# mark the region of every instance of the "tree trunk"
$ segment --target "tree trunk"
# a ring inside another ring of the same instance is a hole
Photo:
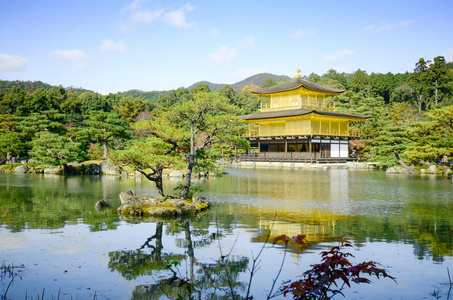
[[[191,176],[194,164],[195,159],[195,155],[194,154],[190,154],[189,156],[189,160],[187,172],[186,173],[184,186],[181,192],[180,197],[182,199],[187,199],[190,190],[191,180]]]
[[[438,102],[438,82],[436,79],[435,86],[435,106],[437,106]]]
[[[422,101],[422,96],[420,93],[418,104],[419,104],[418,111],[420,113],[421,113]]]
[[[183,199],[187,199],[190,190],[191,180],[191,176],[194,165],[195,159],[195,155],[194,134],[194,125],[192,121],[191,125],[191,129],[190,148],[189,161],[185,179],[185,182],[182,190],[180,194],[180,198]]]
[[[160,197],[165,197],[163,190],[163,185],[162,174],[163,170],[161,169],[157,170],[153,175],[148,174],[143,171],[139,169],[136,169],[149,180],[153,182],[155,182],[156,186],[157,196]]]
[[[158,170],[156,175],[155,176],[155,181],[157,193],[158,198],[159,197],[164,197],[163,186],[162,173],[162,169]]]
[[[103,153],[104,151],[103,158],[107,160],[108,160],[108,147],[107,142],[105,139],[103,142]]]
[[[395,150],[393,151],[397,160],[397,161],[402,167],[407,168],[407,166],[401,159],[397,151]]]

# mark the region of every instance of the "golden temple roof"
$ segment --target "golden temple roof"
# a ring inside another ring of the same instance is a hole
[[[308,90],[333,94],[339,94],[345,92],[345,90],[337,89],[328,87],[313,83],[309,81],[305,80],[301,77],[296,77],[286,81],[278,84],[274,86],[252,91],[252,93],[259,95],[263,95],[267,94],[278,93],[288,91],[295,90],[302,87]]]

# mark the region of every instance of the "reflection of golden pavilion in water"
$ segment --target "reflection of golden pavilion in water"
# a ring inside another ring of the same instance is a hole
[[[252,146],[257,148],[259,157],[311,158],[349,158],[349,140],[356,138],[357,134],[350,131],[349,122],[362,121],[370,117],[335,112],[335,107],[325,102],[327,97],[341,94],[345,91],[319,85],[305,80],[299,75],[291,79],[274,86],[253,91],[251,92],[262,97],[261,110],[257,113],[241,116],[249,126],[246,135]]]
[[[259,170],[256,177],[236,177],[231,184],[241,193],[251,195],[260,199],[258,203],[252,203],[242,206],[240,210],[232,206],[232,213],[247,216],[254,216],[259,217],[257,227],[263,230],[263,235],[254,237],[254,241],[264,241],[267,230],[272,230],[271,239],[280,235],[294,236],[302,234],[307,236],[308,241],[315,242],[330,240],[338,222],[351,220],[351,210],[350,197],[361,197],[354,194],[354,188],[348,178],[348,169],[333,169],[329,171],[319,170],[285,170],[286,176],[273,170],[267,170]],[[300,190],[302,194],[295,194],[294,189]]]

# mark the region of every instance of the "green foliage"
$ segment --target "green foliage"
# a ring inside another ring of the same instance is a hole
[[[16,116],[8,115],[0,115],[0,157],[7,157],[7,154],[14,156],[24,154],[27,149],[25,138],[19,125],[20,125],[21,118]]]
[[[182,151],[178,148],[178,144],[186,139],[184,131],[176,124],[172,124],[162,116],[162,112],[156,110],[153,116],[148,120],[143,120],[136,123],[134,128],[139,139],[132,141],[128,147],[124,150],[114,151],[111,156],[111,161],[116,164],[132,166],[136,170],[143,174],[149,180],[155,182],[158,194],[163,196],[164,194],[162,183],[162,173],[164,168],[182,168],[184,165]]]
[[[210,87],[206,84],[199,84],[198,86],[191,90],[191,93],[194,95],[198,93],[207,93],[211,92],[211,91]]]
[[[404,154],[408,157],[411,162],[417,163],[421,160],[433,159],[442,157],[444,155],[449,156],[453,156],[453,106],[446,106],[448,107],[439,108],[426,113],[426,115],[429,121],[415,123],[411,132],[414,137],[414,143],[408,147]]]
[[[173,90],[166,92],[161,93],[158,98],[157,102],[159,106],[163,107],[168,108],[178,103],[184,102],[192,99],[193,95],[192,94],[197,92],[197,89],[202,89],[206,89],[206,87],[202,85],[201,86],[196,88],[196,89],[192,90],[191,94],[188,89],[182,88],[178,88],[177,90]]]
[[[108,102],[106,97],[98,94],[86,92],[79,95],[79,96],[81,103],[81,109],[82,113],[86,118],[91,112],[95,111],[98,112],[102,111],[103,112],[108,112],[112,110],[112,103]]]
[[[391,95],[390,101],[393,102],[411,103],[415,103],[414,101],[415,93],[413,89],[407,84],[403,84],[394,89],[394,90]]]
[[[264,83],[262,86],[262,88],[265,88],[277,85],[277,82],[272,78],[268,78]]]
[[[148,92],[137,90],[128,90],[130,91],[123,92],[119,92],[117,95],[121,97],[127,97],[131,96],[133,98],[141,98],[148,102],[149,103],[157,103],[158,99],[159,96],[161,92],[157,91],[152,91]]]
[[[395,159],[394,152],[403,153],[406,149],[412,142],[411,136],[409,133],[409,128],[406,126],[387,126],[380,131],[378,136],[374,138],[371,142],[370,148],[371,161],[379,162],[379,166],[392,166],[397,164]]]
[[[0,114],[6,114],[22,116],[26,114],[28,111],[27,103],[29,102],[29,96],[22,90],[17,87],[13,87],[12,89],[6,91],[4,95],[0,99]]]
[[[115,112],[110,113],[101,111],[91,111],[88,119],[84,121],[86,128],[82,129],[90,138],[90,140],[99,143],[103,145],[104,149],[104,158],[108,158],[108,149],[109,145],[113,142],[114,138],[127,138],[127,128],[124,121],[119,118],[118,114],[114,113]]]
[[[82,154],[80,150],[80,144],[76,142],[72,142],[65,136],[46,131],[41,131],[36,134],[32,142],[32,148],[29,153],[38,161],[40,165],[52,165],[54,166],[67,164],[68,162],[77,161],[82,159]]]
[[[368,74],[364,71],[363,71],[359,69],[358,70],[354,72],[352,77],[349,83],[350,89],[351,90],[356,93],[365,91],[369,86],[369,81]]]
[[[136,98],[131,97],[133,96],[127,96],[129,97],[124,97],[113,107],[121,119],[128,123],[131,123],[135,121],[138,114],[146,109],[147,105],[146,101],[142,97]]]
[[[71,141],[78,142],[86,157],[93,156],[87,152],[91,143],[102,144],[107,157],[109,147],[117,149],[124,146],[124,134],[128,123],[133,125],[137,119],[146,120],[157,104],[161,112],[167,110],[171,111],[185,103],[196,103],[195,96],[209,94],[211,90],[218,90],[215,94],[233,108],[227,112],[232,116],[257,112],[260,106],[260,98],[250,92],[256,88],[271,86],[290,77],[262,73],[250,77],[233,85],[215,85],[208,82],[199,82],[195,88],[181,88],[165,92],[144,92],[136,90],[104,96],[81,88],[53,86],[40,82],[0,81],[0,115],[8,115],[12,117],[20,117],[14,126],[2,124],[0,140],[1,155],[14,155],[29,156],[33,141],[41,131],[47,131],[66,137]],[[410,142],[402,145],[405,150],[401,154],[414,163],[422,159],[434,159],[436,155],[448,155],[450,131],[442,131],[443,125],[434,118],[422,114],[453,105],[453,74],[450,62],[446,62],[444,56],[437,56],[432,61],[422,58],[418,60],[412,73],[394,74],[368,73],[360,69],[351,74],[331,69],[321,76],[312,72],[306,79],[321,85],[346,90],[343,94],[331,97],[327,101],[335,104],[338,112],[372,116],[366,121],[351,125],[350,129],[361,137],[354,149],[365,149],[359,153],[360,158],[378,157],[382,149],[381,141],[373,139],[388,134],[388,127],[406,126]],[[231,155],[234,144],[247,147],[246,143],[230,138],[230,142],[208,144],[208,148],[224,155]],[[93,120],[92,113],[116,113],[118,118],[126,123],[120,124],[114,122],[103,129],[98,124],[105,119]],[[187,139],[178,146],[182,151],[188,151],[190,144]],[[189,126],[187,122],[183,122],[178,126],[189,132]],[[106,143],[101,131],[110,132]],[[117,125],[123,128],[123,134],[115,130]],[[202,140],[202,134],[196,134],[195,141]],[[162,119],[172,119],[162,115]]]

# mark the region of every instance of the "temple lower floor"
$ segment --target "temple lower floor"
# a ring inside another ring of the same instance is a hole
[[[349,137],[334,137],[330,136],[296,137],[290,136],[292,137],[270,137],[248,138],[251,146],[250,154],[256,154],[261,157],[309,158],[346,158],[350,156],[349,149]]]

